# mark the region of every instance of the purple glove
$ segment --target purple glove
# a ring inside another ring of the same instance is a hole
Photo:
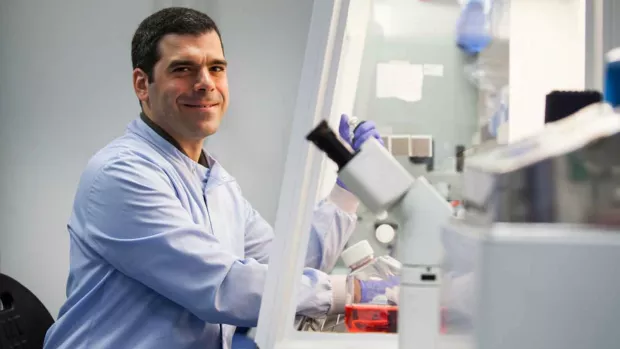
[[[360,303],[370,303],[378,295],[382,295],[386,293],[386,289],[394,287],[400,285],[400,280],[398,276],[393,276],[387,280],[360,280]]]
[[[354,151],[358,151],[363,143],[367,140],[372,137],[376,138],[382,145],[383,143],[380,135],[376,129],[376,124],[372,121],[364,121],[356,127],[354,131],[353,140],[350,137],[351,130],[349,124],[349,118],[346,114],[342,114],[340,120],[339,131],[340,137],[346,141],[353,149]]]
[[[353,138],[351,140],[350,134],[351,132],[349,124],[349,118],[346,114],[342,114],[341,117],[339,127],[339,136],[350,145],[355,152],[359,151],[362,144],[371,137],[376,138],[383,146],[383,142],[380,135],[376,129],[375,123],[371,121],[365,121],[357,126],[354,131]],[[337,178],[337,183],[341,188],[347,189],[345,185]]]

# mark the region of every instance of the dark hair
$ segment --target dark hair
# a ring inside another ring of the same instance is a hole
[[[131,44],[131,54],[133,69],[140,68],[148,75],[149,82],[153,82],[153,68],[160,58],[159,48],[159,44],[162,38],[167,34],[190,35],[199,35],[215,31],[222,42],[221,35],[214,21],[206,14],[193,9],[180,7],[169,7],[153,13],[142,21],[134,34]]]

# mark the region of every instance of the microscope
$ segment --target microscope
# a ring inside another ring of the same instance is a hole
[[[415,179],[394,158],[384,146],[374,138],[367,140],[361,147],[359,152],[354,153],[347,147],[343,145],[324,120],[306,137],[338,165],[340,179],[347,187],[372,212],[376,214],[387,212],[399,223],[399,245],[405,251],[400,258],[402,265],[400,280],[400,293],[398,323],[399,329],[407,328],[407,331],[399,330],[399,344],[401,348],[409,347],[418,348],[434,348],[440,325],[440,296],[442,248],[439,232],[453,214],[454,210],[448,201],[423,177]]]

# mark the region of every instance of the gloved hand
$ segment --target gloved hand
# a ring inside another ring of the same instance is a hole
[[[359,280],[360,294],[359,302],[364,303],[372,303],[376,296],[384,296],[386,297],[385,301],[397,304],[399,291],[400,280],[398,276],[393,276],[386,280]]]
[[[354,131],[353,138],[351,140],[351,132],[349,124],[349,118],[346,114],[342,114],[341,117],[339,127],[339,136],[350,145],[355,152],[359,151],[362,144],[371,137],[376,138],[383,146],[383,142],[380,135],[376,129],[375,123],[371,121],[365,121],[357,126]],[[345,185],[337,178],[337,183],[341,188],[347,189]]]
[[[353,140],[350,136],[351,132],[349,124],[349,118],[346,114],[342,114],[340,119],[339,130],[340,137],[348,143],[352,147],[354,151],[358,151],[363,143],[367,140],[372,137],[376,138],[382,145],[383,143],[380,135],[376,129],[376,124],[372,121],[365,121],[357,126],[354,131]]]

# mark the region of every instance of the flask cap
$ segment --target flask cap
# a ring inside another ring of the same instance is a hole
[[[362,240],[343,251],[341,255],[343,261],[349,268],[365,259],[374,255],[374,251],[367,240]]]

